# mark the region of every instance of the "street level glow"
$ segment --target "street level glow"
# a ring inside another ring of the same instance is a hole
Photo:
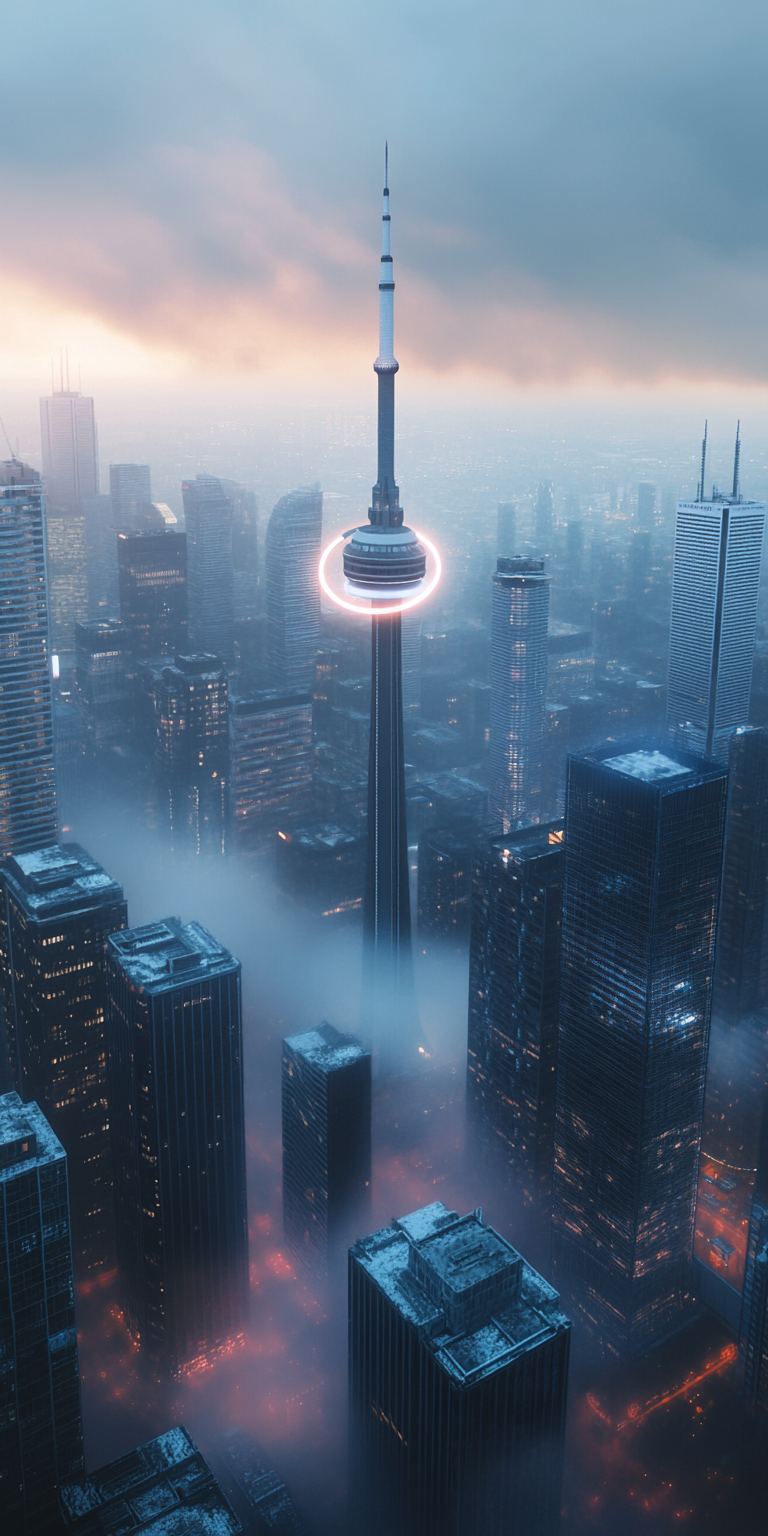
[[[339,535],[327,546],[321,557],[318,570],[319,581],[323,591],[332,602],[347,611],[369,617],[373,614],[377,617],[399,614],[416,606],[432,594],[438,585],[442,572],[442,562],[436,547],[426,536],[414,529],[415,536],[427,549],[433,558],[434,570],[431,578],[423,590],[413,597],[391,605],[379,606],[376,599],[365,599],[360,603],[354,603],[336,593],[329,584],[325,574],[325,569],[328,558],[334,549],[345,540],[346,534]],[[371,603],[377,603],[376,607],[371,607]]]

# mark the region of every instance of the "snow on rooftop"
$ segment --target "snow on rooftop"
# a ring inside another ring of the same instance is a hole
[[[633,752],[603,760],[602,766],[630,776],[647,783],[660,781],[691,774],[693,770],[657,750],[638,750]]]

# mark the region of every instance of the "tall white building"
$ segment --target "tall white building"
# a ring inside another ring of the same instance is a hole
[[[99,492],[98,447],[93,399],[67,388],[40,399],[43,472],[47,505],[79,509],[83,500],[96,496]]]
[[[738,493],[723,496],[714,491],[711,500],[679,501],[677,508],[668,683],[668,731],[679,747],[726,762],[731,731],[748,723],[762,546],[766,509],[766,503],[742,500]]]
[[[543,774],[550,582],[544,571],[544,560],[500,557],[493,578],[490,731],[490,812],[503,834],[543,819]]]

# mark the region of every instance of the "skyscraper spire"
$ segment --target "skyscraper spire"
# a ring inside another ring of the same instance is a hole
[[[735,448],[732,494],[733,499],[739,498],[739,478],[740,456],[740,420],[737,424],[737,428]]]
[[[383,191],[382,242],[379,289],[379,353],[374,364],[378,379],[378,479],[372,495],[371,522],[382,527],[401,527],[403,515],[399,505],[399,491],[394,478],[394,381],[399,365],[394,355],[394,283],[390,233],[391,227],[388,178],[388,146],[385,146],[385,183]]]

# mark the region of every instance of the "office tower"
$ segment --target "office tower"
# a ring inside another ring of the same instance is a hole
[[[476,849],[473,874],[469,978],[467,1112],[472,1128],[522,1186],[527,1200],[546,1208],[551,1198],[556,1104],[560,955],[564,853],[562,821],[526,829],[510,837],[487,840]]]
[[[190,646],[198,651],[220,655],[227,663],[232,658],[234,643],[233,568],[233,524],[232,501],[224,494],[219,479],[199,474],[194,481],[184,481],[182,488],[186,524],[187,554],[188,629]]]
[[[275,848],[276,860],[275,877],[278,889],[315,915],[336,925],[356,919],[362,912],[366,844],[364,823],[359,819],[340,825],[312,818],[291,826],[289,831],[279,830]]]
[[[43,474],[48,511],[54,508],[79,509],[84,500],[99,494],[98,446],[93,399],[70,389],[62,389],[40,400]]]
[[[595,687],[595,661],[592,628],[588,626],[552,620],[549,624],[548,637],[547,695],[549,701],[567,703],[574,697],[593,692]]]
[[[0,857],[45,846],[56,838],[57,823],[46,583],[45,523],[41,481],[34,471],[14,460],[0,465],[0,560],[3,576],[0,605],[0,729],[3,761],[0,765]]]
[[[511,557],[515,554],[516,544],[516,505],[512,502],[498,502],[497,507],[497,555]]]
[[[371,1143],[371,1056],[357,1039],[324,1022],[318,1028],[283,1039],[282,1068],[283,1219],[286,1242],[298,1266],[311,1281],[327,1278],[330,1267],[360,1230],[366,1230],[370,1216]]]
[[[223,1349],[242,1332],[247,1313],[249,1283],[245,1169],[240,963],[200,925],[173,918],[110,936],[106,947],[109,1000],[108,1047],[108,1092],[114,1175],[117,1254],[127,1322],[149,1357],[175,1374]]]
[[[430,935],[450,940],[461,949],[469,932],[470,906],[474,845],[477,835],[476,825],[471,821],[450,826],[439,825],[425,831],[418,839],[418,931],[420,938]]]
[[[638,486],[637,517],[638,524],[641,529],[651,530],[654,525],[656,493],[655,485],[641,482]]]
[[[545,713],[548,651],[549,577],[544,574],[544,560],[499,558],[493,580],[491,657],[490,749],[490,815],[505,833],[542,818]]]
[[[308,815],[312,792],[312,695],[281,695],[278,690],[268,689],[230,696],[228,715],[229,755],[229,824],[237,848],[243,853],[254,850],[281,830],[285,833]]]
[[[181,1424],[93,1472],[63,1483],[60,1492],[60,1506],[64,1531],[74,1536],[96,1536],[97,1532],[128,1532],[150,1536],[243,1536],[245,1528],[235,1513],[215,1477],[187,1430]]]
[[[762,545],[766,503],[742,500],[738,487],[738,443],[732,495],[714,492],[710,500],[702,500],[678,502],[677,509],[669,657],[667,723],[670,736],[683,747],[727,762],[730,732],[748,722]]]
[[[232,504],[232,521],[233,607],[235,624],[255,621],[259,613],[258,574],[258,506],[254,493],[239,483],[226,479],[220,479],[221,488]]]
[[[217,655],[179,655],[159,669],[151,668],[155,738],[155,758],[163,790],[167,794],[173,840],[189,844],[196,851],[223,852],[226,816],[228,684],[226,666]]]
[[[739,1333],[742,1352],[745,1360],[745,1386],[747,1401],[759,1417],[764,1431],[768,1431],[768,1090],[764,1087],[762,1097],[762,1114],[757,1167],[750,1213],[744,1283]]]
[[[113,528],[117,531],[131,528],[152,500],[151,491],[151,474],[149,465],[131,464],[110,464],[110,492]]]
[[[402,614],[402,688],[404,721],[406,726],[416,721],[420,713],[422,698],[421,692],[422,678],[421,653],[422,633],[422,615],[419,608]]]
[[[271,1532],[276,1536],[302,1536],[304,1529],[286,1484],[274,1469],[270,1459],[260,1445],[236,1427],[216,1441],[216,1468],[219,1479],[249,1536],[265,1536]]]
[[[129,634],[132,658],[137,659],[171,656],[186,649],[187,621],[186,535],[178,530],[154,533],[120,533],[117,537],[117,556],[119,580],[120,617]]]
[[[87,619],[112,619],[119,615],[119,593],[117,567],[116,533],[112,520],[111,497],[106,493],[83,500],[81,509],[83,515],[86,547]]]
[[[686,1319],[728,770],[688,754],[612,744],[569,759],[566,816],[566,867],[564,883],[553,1234],[555,1277],[562,1290],[574,1297],[584,1322],[612,1352],[626,1358],[637,1357],[676,1329]]]
[[[88,615],[87,525],[85,515],[80,509],[64,508],[54,505],[46,508],[47,565],[49,626],[51,651],[55,654],[72,651],[75,646],[75,626],[86,620]]]
[[[130,665],[130,632],[119,620],[98,620],[76,624],[74,633],[77,683],[77,698],[81,718],[83,742],[87,751],[97,754],[113,746],[128,735],[130,727],[130,699],[127,672]]]
[[[127,908],[122,889],[78,844],[65,844],[11,857],[4,874],[7,955],[10,984],[8,1031],[17,1084],[24,1097],[38,1100],[68,1156],[74,1260],[79,1276],[108,1265],[112,1248],[111,1172],[106,1094],[106,982],[103,944],[107,936],[127,924]]]
[[[295,491],[279,500],[269,520],[266,538],[267,626],[267,662],[270,684],[284,693],[312,693],[319,645],[320,611],[320,591],[317,574],[321,550],[323,498],[319,485]]]
[[[16,1092],[0,1096],[0,1342],[3,1366],[0,1376],[0,1483],[3,1500],[2,1525],[10,1536],[46,1536],[57,1527],[57,1484],[83,1472],[83,1445],[65,1152],[36,1102],[22,1103]]]
[[[766,883],[768,879],[768,730],[746,726],[735,730],[728,745],[730,776],[712,1013],[718,1018],[736,1026],[741,1018],[759,1008],[764,999],[761,986],[766,912]]]
[[[395,1531],[405,1536],[463,1536],[554,1535],[559,1526],[570,1328],[556,1293],[511,1246],[483,1221],[479,1210],[462,1218],[437,1202],[354,1244],[350,1251],[349,1299],[350,1466],[356,1527],[386,1536]]]
[[[543,481],[538,484],[536,491],[534,509],[534,540],[536,549],[539,554],[544,556],[551,552],[554,532],[554,502],[552,490],[552,483],[548,481]]]

